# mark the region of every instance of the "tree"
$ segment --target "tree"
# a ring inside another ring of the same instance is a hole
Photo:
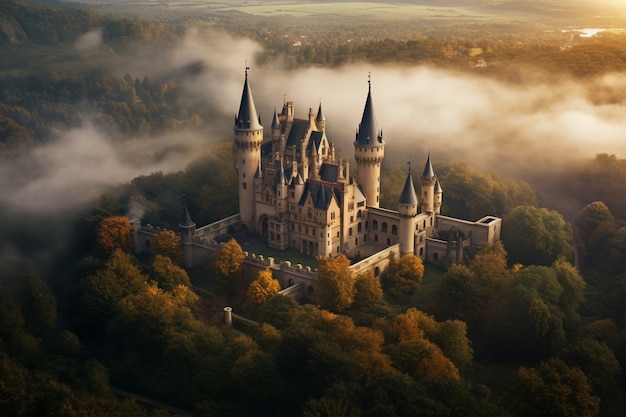
[[[273,278],[272,272],[269,268],[264,270],[260,271],[256,279],[250,284],[248,288],[244,305],[247,311],[256,312],[259,306],[265,302],[269,298],[280,291],[280,285],[279,281]]]
[[[518,358],[539,359],[555,354],[566,344],[566,317],[559,304],[564,289],[559,282],[556,270],[545,266],[530,266],[521,269],[516,273],[503,301],[503,309],[496,326],[491,329],[495,338],[504,338],[492,343],[493,347]]]
[[[364,307],[383,299],[383,290],[379,279],[369,270],[357,275],[354,287],[355,292],[354,299],[354,306],[360,307]]]
[[[385,282],[390,284],[394,288],[406,294],[412,293],[420,287],[424,274],[424,267],[420,258],[410,253],[403,256],[398,260],[393,257],[390,258],[389,264],[384,274],[384,278]]]
[[[595,201],[585,206],[582,210],[580,210],[575,220],[575,224],[579,231],[584,242],[586,243],[593,232],[597,229],[600,224],[607,222],[611,224],[614,222],[614,217],[604,202],[600,201]]]
[[[104,268],[84,280],[82,284],[83,289],[82,302],[88,316],[97,321],[107,322],[116,314],[119,302],[126,297],[144,291],[147,286],[147,278],[135,264],[133,256],[117,248],[109,258]]]
[[[245,255],[239,243],[232,237],[228,242],[224,243],[220,248],[215,258],[214,265],[217,271],[219,280],[224,287],[232,291],[239,283],[241,278],[243,262],[245,259]]]
[[[352,272],[350,268],[350,261],[345,255],[341,254],[335,258],[329,257],[317,257],[319,263],[317,281],[319,292],[318,298],[322,307],[334,311],[341,311],[351,306],[354,300],[354,284],[355,280]]]
[[[619,363],[616,357],[614,351],[605,344],[590,337],[583,337],[574,344],[568,346],[559,356],[570,365],[581,369],[587,376],[595,388],[600,389],[607,388],[613,384],[621,372]]]
[[[155,278],[161,288],[165,290],[170,291],[179,285],[183,285],[189,287],[191,286],[191,282],[187,273],[183,268],[173,263],[170,257],[157,254],[152,263],[151,274],[153,278]]]
[[[447,357],[459,366],[466,365],[472,360],[473,354],[470,341],[467,336],[465,323],[457,320],[449,320],[442,322],[437,322],[434,317],[414,308],[410,308],[404,313],[398,314],[390,324],[384,328],[386,339],[392,343],[399,344],[405,341],[425,339],[436,344]]]
[[[520,263],[524,265],[550,265],[560,257],[570,259],[573,252],[572,243],[572,233],[571,228],[557,211],[530,206],[518,206],[509,213],[503,220],[502,239],[509,253],[509,262]]]
[[[117,249],[129,252],[131,248],[131,229],[130,220],[125,216],[111,216],[103,219],[100,223],[97,230],[97,241],[99,245],[107,254],[111,254]]]
[[[179,235],[170,230],[165,230],[156,234],[150,242],[150,251],[154,256],[159,255],[168,257],[176,264],[180,265],[182,261],[182,256],[181,239]]]
[[[303,307],[296,301],[290,297],[282,295],[276,294],[265,301],[260,307],[258,311],[258,318],[261,322],[270,324],[276,328],[281,330],[291,325],[292,322],[297,319],[298,315],[303,313]]]
[[[600,399],[592,394],[592,388],[586,375],[580,369],[569,366],[559,359],[553,358],[542,362],[535,368],[520,367],[510,392],[510,408],[514,415],[526,416],[530,415],[586,417],[598,415]]]
[[[22,276],[24,283],[21,294],[22,311],[25,319],[26,329],[36,336],[48,336],[55,330],[57,323],[57,301],[49,287],[34,270],[29,269]]]
[[[436,376],[446,376],[458,379],[460,378],[458,369],[443,353],[439,347],[433,343],[423,338],[418,338],[404,341],[397,345],[390,345],[385,349],[391,358],[394,366],[417,380],[424,378]]]

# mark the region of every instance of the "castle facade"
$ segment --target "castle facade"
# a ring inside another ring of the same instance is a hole
[[[410,165],[396,211],[379,207],[381,190],[380,172],[386,143],[376,121],[370,82],[363,114],[353,143],[357,177],[352,177],[348,160],[337,159],[334,142],[326,135],[326,120],[321,103],[316,112],[309,108],[308,118],[296,118],[293,102],[285,101],[279,114],[276,110],[268,132],[261,124],[250,87],[246,70],[241,100],[233,128],[238,181],[239,213],[214,223],[197,228],[184,203],[180,231],[185,267],[190,268],[210,261],[218,250],[220,243],[235,235],[260,236],[275,250],[292,249],[311,256],[335,256],[342,253],[361,260],[350,266],[355,274],[370,270],[378,277],[388,264],[390,253],[399,256],[411,253],[431,263],[457,262],[474,253],[485,243],[494,243],[500,239],[501,219],[494,216],[486,216],[475,222],[441,215],[443,191],[431,164],[430,152],[418,181],[419,189],[417,194]],[[261,269],[270,268],[287,294],[298,298],[315,299],[316,271],[288,261],[276,263],[273,258],[246,252],[245,274],[253,278]],[[141,225],[139,220],[131,219],[134,252],[149,252],[150,239],[161,229]]]
[[[437,262],[442,257],[459,259],[464,247],[477,247],[487,242],[492,243],[499,239],[501,220],[490,215],[475,223],[440,216],[443,192],[432,166],[429,154],[419,181],[420,191],[418,199],[410,167],[398,204],[397,211],[379,208],[381,188],[380,173],[386,143],[376,121],[370,82],[363,114],[353,143],[356,166],[356,179],[350,175],[349,161],[337,159],[334,142],[326,134],[326,119],[320,103],[316,113],[310,107],[307,118],[296,118],[293,102],[284,102],[281,112],[274,111],[272,122],[266,139],[254,102],[246,71],[242,96],[234,127],[234,138],[237,154],[240,223],[250,232],[263,236],[271,247],[278,249],[290,248],[312,256],[334,256],[341,254],[367,256],[389,246],[399,244],[399,255],[412,253],[424,259]],[[445,248],[435,244],[429,252],[429,240],[438,238],[441,227],[445,228]]]

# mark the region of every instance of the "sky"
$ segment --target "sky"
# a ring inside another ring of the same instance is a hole
[[[626,158],[626,74],[614,74],[583,82],[572,79],[560,79],[528,69],[522,69],[524,79],[514,86],[482,76],[444,70],[427,66],[398,67],[367,64],[353,64],[336,69],[318,68],[284,71],[279,61],[263,68],[254,64],[254,57],[263,49],[253,41],[190,29],[180,44],[170,49],[154,49],[138,44],[127,54],[111,61],[111,70],[141,78],[146,75],[156,79],[198,62],[203,63],[204,72],[184,80],[182,101],[192,105],[199,103],[212,105],[216,113],[204,131],[166,132],[150,140],[134,140],[124,143],[113,141],[90,122],[95,115],[84,115],[83,127],[54,133],[48,142],[0,168],[0,203],[35,212],[82,206],[110,186],[126,182],[139,175],[180,170],[201,153],[206,142],[232,138],[233,119],[240,102],[246,64],[250,67],[249,81],[262,122],[268,131],[274,109],[280,110],[285,99],[294,102],[296,117],[306,118],[310,107],[315,111],[321,102],[327,121],[327,134],[344,158],[353,159],[353,141],[363,110],[370,80],[375,113],[386,144],[386,163],[402,164],[411,161],[421,165],[430,149],[432,161],[463,161],[483,170],[523,179],[529,174],[550,173],[574,161],[593,158],[597,153],[607,153]],[[76,47],[80,49],[97,49],[102,41],[101,31],[95,30],[77,38]]]

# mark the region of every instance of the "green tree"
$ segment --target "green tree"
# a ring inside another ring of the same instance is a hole
[[[100,222],[97,232],[97,239],[99,246],[108,254],[112,254],[117,248],[130,253],[131,245],[131,229],[130,220],[125,216],[112,216],[105,218]]]
[[[256,279],[250,284],[248,288],[244,305],[247,311],[256,312],[259,306],[264,303],[268,299],[280,291],[280,285],[279,281],[273,278],[272,272],[269,268],[264,270],[260,271]]]
[[[191,286],[191,282],[187,273],[183,268],[173,263],[170,257],[157,254],[152,262],[151,275],[164,290],[170,291],[177,286],[182,285],[189,287]]]
[[[258,311],[258,319],[262,322],[267,323],[280,330],[281,330],[289,326],[297,319],[299,315],[303,313],[303,307],[296,301],[290,297],[276,294],[265,301],[260,307]]]
[[[615,219],[609,209],[603,201],[594,201],[583,208],[578,214],[575,220],[575,224],[579,231],[584,242],[588,244],[588,240],[594,231],[602,224],[607,222],[612,225]]]
[[[88,277],[82,283],[82,301],[87,317],[98,322],[107,322],[114,317],[117,312],[119,302],[127,296],[146,291],[148,277],[135,265],[133,256],[118,249],[112,253],[103,269]]]
[[[502,240],[509,253],[509,261],[513,263],[520,263],[524,265],[550,265],[560,257],[570,259],[573,253],[572,244],[572,233],[571,228],[559,213],[555,211],[531,206],[519,206],[514,209],[503,219]]]
[[[354,285],[355,279],[350,268],[350,261],[345,255],[341,254],[335,258],[329,257],[317,257],[319,264],[317,278],[317,283],[319,290],[318,298],[322,307],[334,311],[341,311],[351,306],[354,300]]]
[[[514,382],[510,390],[510,408],[514,415],[525,416],[529,415],[586,417],[599,415],[600,399],[592,394],[592,388],[586,375],[580,369],[569,366],[559,359],[553,358],[542,362],[535,368],[520,367]]]
[[[56,328],[57,322],[57,301],[49,287],[34,270],[30,269],[22,274],[23,286],[21,293],[21,299],[22,311],[24,316],[26,329],[34,335],[39,337],[51,335]]]
[[[621,372],[620,365],[612,349],[608,347],[605,343],[595,340],[590,337],[583,337],[567,347],[562,353],[558,356],[570,365],[579,368],[586,374],[595,389],[605,389],[613,385]]]

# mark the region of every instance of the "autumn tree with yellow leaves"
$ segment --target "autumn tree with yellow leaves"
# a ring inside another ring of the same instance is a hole
[[[320,305],[324,308],[333,311],[338,312],[350,307],[354,300],[354,292],[355,277],[350,267],[350,261],[345,255],[341,254],[336,257],[317,257],[319,264],[317,281],[319,290],[319,297]]]
[[[244,305],[247,311],[255,312],[261,304],[262,304],[269,298],[281,290],[279,281],[274,278],[270,269],[266,269],[261,271],[260,271],[257,277],[249,286],[247,291],[245,303]]]

